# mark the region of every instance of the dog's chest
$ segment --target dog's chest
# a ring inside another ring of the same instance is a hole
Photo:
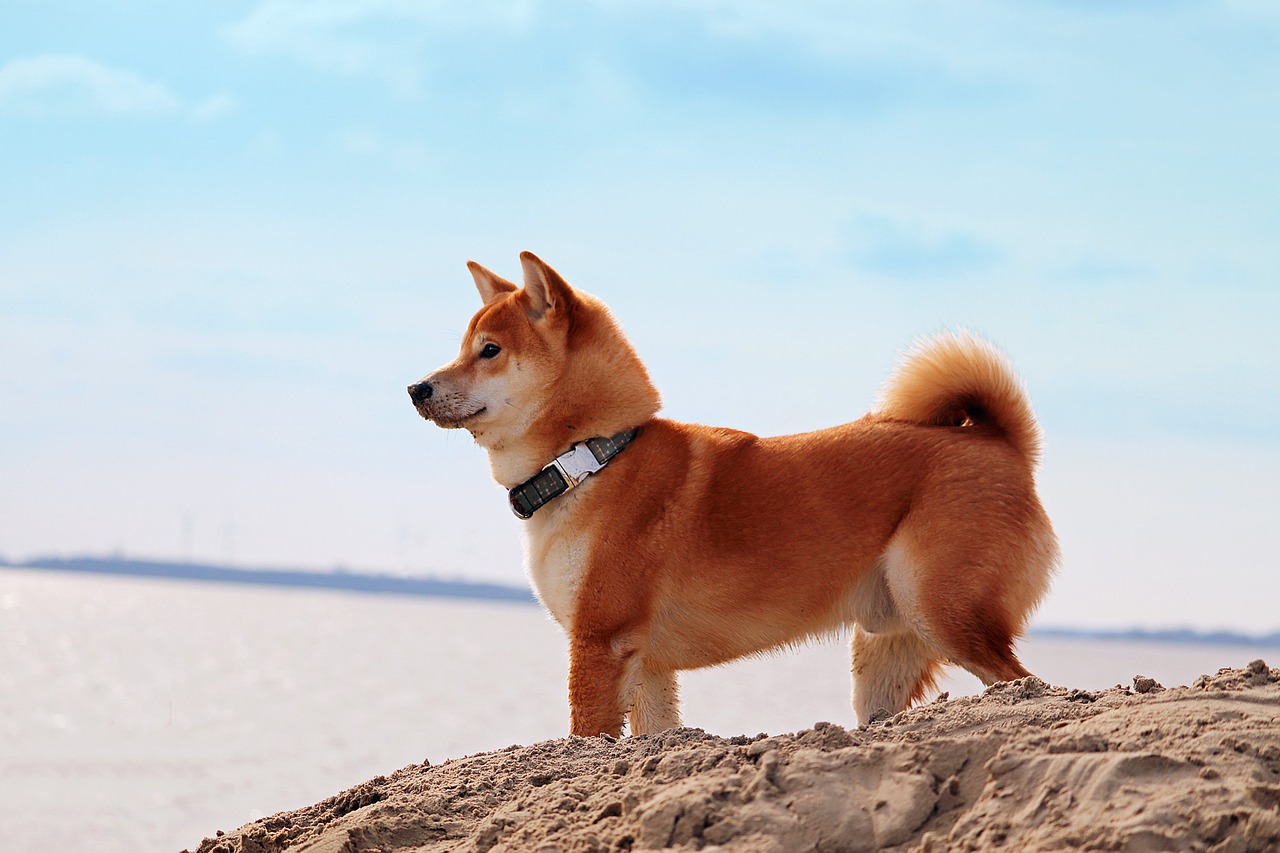
[[[572,513],[549,507],[534,516],[525,527],[527,568],[538,597],[563,629],[567,631],[571,628],[578,595],[586,569],[590,548],[590,537],[570,523]]]

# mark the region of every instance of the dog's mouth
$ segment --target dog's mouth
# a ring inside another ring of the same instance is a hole
[[[487,411],[487,406],[483,406],[469,413],[463,414],[456,414],[451,412],[431,411],[424,406],[417,406],[418,412],[424,418],[443,428],[461,428],[469,421],[479,416]]]

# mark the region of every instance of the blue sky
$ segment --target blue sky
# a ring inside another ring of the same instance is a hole
[[[912,338],[963,324],[1006,348],[1027,379],[1047,436],[1042,489],[1068,556],[1042,623],[1222,626],[1273,630],[1280,575],[1273,534],[1280,515],[1280,90],[1280,13],[1274,3],[926,3],[280,2],[202,4],[13,2],[0,16],[0,553],[12,558],[87,552],[420,572],[519,581],[518,535],[478,448],[415,418],[403,386],[452,357],[476,299],[463,264],[469,257],[514,276],[518,251],[532,249],[612,305],[654,373],[672,417],[780,434],[858,417]]]

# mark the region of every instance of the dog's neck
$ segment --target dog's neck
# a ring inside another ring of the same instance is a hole
[[[543,442],[536,443],[516,441],[508,442],[500,439],[491,445],[486,446],[481,436],[477,436],[477,440],[488,452],[492,476],[504,488],[508,490],[529,479],[567,447],[560,450],[553,450]]]
[[[567,451],[574,445],[592,438],[613,436],[625,430],[646,424],[656,414],[657,406],[628,406],[619,402],[618,406],[604,409],[608,417],[590,417],[581,412],[576,416],[569,412],[550,413],[537,419],[530,428],[518,435],[473,432],[476,441],[488,452],[493,478],[506,489],[511,489],[531,478],[554,459]]]
[[[613,436],[625,430],[641,426],[651,420],[660,409],[660,397],[637,359],[633,370],[625,364],[610,375],[612,380],[584,385],[562,380],[549,394],[547,403],[527,419],[500,431],[473,430],[472,434],[478,444],[488,450],[493,478],[507,490],[527,480],[574,445],[592,438]]]

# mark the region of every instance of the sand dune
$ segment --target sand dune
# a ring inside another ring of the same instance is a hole
[[[854,730],[824,723],[790,736],[718,738],[692,728],[621,740],[572,737],[445,762],[412,766],[372,780],[309,808],[275,815],[199,844],[198,853],[267,853],[271,851],[603,851],[675,848],[789,853],[798,851],[1047,849],[1261,851],[1280,850],[1280,672],[1257,660],[1242,670],[1225,669],[1168,691],[1149,679],[1136,678],[1133,687],[1090,692],[1048,686],[1034,677],[995,686],[979,696],[936,702]]]

